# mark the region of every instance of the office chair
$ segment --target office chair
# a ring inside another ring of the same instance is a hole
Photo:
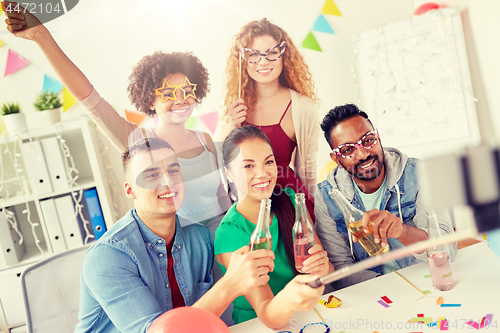
[[[80,289],[80,272],[84,256],[90,246],[89,244],[81,247],[69,250],[55,255],[49,258],[45,259],[26,269],[21,276],[21,284],[25,308],[28,332],[33,333],[65,333],[74,332],[75,325],[78,323],[78,316]]]

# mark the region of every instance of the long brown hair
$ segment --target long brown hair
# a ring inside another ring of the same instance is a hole
[[[317,102],[318,98],[316,97],[314,84],[307,65],[306,65],[302,56],[286,32],[279,27],[271,23],[265,17],[259,21],[254,21],[249,23],[242,28],[238,34],[234,36],[230,49],[225,72],[225,85],[224,107],[222,119],[228,121],[228,113],[231,103],[238,98],[239,76],[239,46],[250,48],[254,38],[265,35],[273,37],[278,43],[285,40],[286,44],[286,49],[282,56],[283,62],[283,69],[279,77],[279,83],[283,86],[296,91],[301,94],[310,98]],[[255,82],[248,74],[246,70],[247,66],[247,62],[241,58],[241,76],[242,98],[247,108],[247,113],[250,113],[257,98],[255,87]]]
[[[280,237],[283,243],[288,261],[291,268],[295,275],[299,274],[295,268],[294,247],[292,232],[295,221],[295,208],[293,203],[285,192],[280,189],[277,191],[273,191],[271,198],[271,210],[277,216]],[[223,144],[223,159],[225,167],[228,168],[230,163],[237,155],[239,150],[237,149],[240,144],[246,140],[259,139],[267,143],[272,148],[269,138],[257,127],[249,125],[238,128],[232,131],[226,138]]]

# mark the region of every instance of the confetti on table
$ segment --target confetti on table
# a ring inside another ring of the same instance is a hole
[[[411,323],[417,322],[418,323],[422,323],[426,325],[427,325],[432,322],[432,317],[414,317],[407,321]]]
[[[387,304],[383,301],[382,300],[378,300],[379,305],[380,304],[386,308],[387,308],[390,306]]]
[[[478,330],[480,328],[480,324],[476,322],[472,321],[468,321],[467,323],[466,321],[466,324]]]
[[[429,275],[424,275],[424,278],[431,278],[431,277],[430,273]]]
[[[384,296],[380,298],[386,303],[389,304],[393,303],[392,300],[390,300],[387,296]]]
[[[436,304],[439,305],[443,304],[444,302],[443,297],[439,297],[436,301]]]
[[[466,322],[466,324],[476,329],[484,328],[485,327],[489,327],[491,323],[492,318],[492,314],[488,314],[482,318],[481,323],[475,322],[471,320],[471,321]]]
[[[417,314],[417,317],[424,317],[424,314]]]
[[[448,330],[448,321],[447,319],[443,319],[440,323],[439,325],[439,329],[442,330]]]
[[[426,294],[433,294],[428,290],[423,290],[423,293]]]
[[[444,307],[459,307],[462,305],[460,304],[444,304],[444,303],[439,306]]]

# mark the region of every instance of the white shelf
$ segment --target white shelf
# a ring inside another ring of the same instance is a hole
[[[10,269],[25,265],[32,264],[33,264],[43,259],[52,255],[54,255],[50,252],[49,252],[45,243],[41,243],[41,247],[44,253],[42,254],[36,246],[31,246],[27,247],[26,252],[26,253],[21,261],[20,261],[14,265],[8,266],[2,265],[4,266],[0,266],[0,271],[2,271],[6,269]]]

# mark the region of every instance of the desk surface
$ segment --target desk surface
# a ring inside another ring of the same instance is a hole
[[[481,328],[481,332],[500,332],[500,257],[496,256],[487,246],[486,242],[481,242],[458,251],[452,267],[457,284],[455,288],[449,291],[439,291],[433,288],[431,278],[425,278],[429,273],[428,263],[425,262],[397,271],[421,290],[430,290],[433,296],[442,296],[446,304],[461,304],[461,306],[447,308],[438,306],[435,302],[424,304],[414,301],[422,295],[393,272],[388,274],[332,293],[343,301],[341,307],[330,309],[318,304],[316,308],[329,326],[332,333],[339,332],[347,333],[352,332],[433,332],[440,331],[438,327],[431,327],[421,324],[411,324],[407,321],[421,313],[426,317],[432,317],[432,322],[437,321],[439,317],[444,317],[449,321],[448,332],[472,332],[476,330],[465,323],[471,320],[480,323],[482,318],[488,314],[492,314],[492,326]],[[300,332],[305,325],[322,321],[314,311],[296,313],[290,324],[279,330],[271,330],[256,319],[230,327],[231,333],[268,332]],[[307,326],[303,333],[325,332],[323,326]],[[387,309],[377,302],[385,295],[393,302]],[[322,296],[324,301],[330,294]]]

